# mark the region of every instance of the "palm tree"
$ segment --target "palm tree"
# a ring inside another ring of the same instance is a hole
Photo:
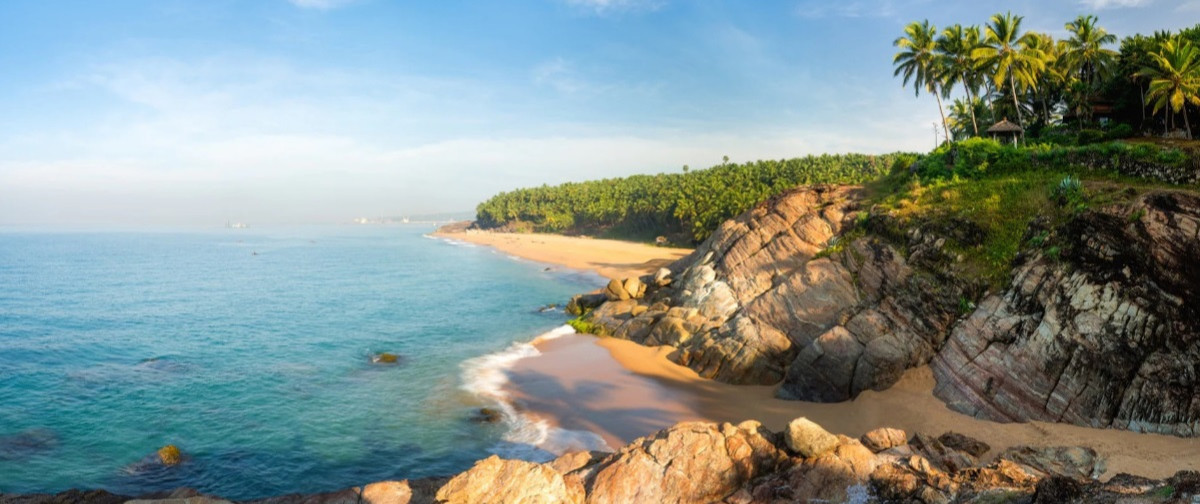
[[[1080,15],[1073,21],[1068,23],[1064,26],[1073,35],[1065,41],[1066,49],[1064,55],[1067,69],[1082,81],[1090,86],[1095,86],[1100,78],[1106,77],[1118,54],[1112,50],[1103,47],[1106,45],[1116,43],[1118,37],[1095,25],[1099,18],[1093,15]]]
[[[1048,34],[1033,32],[1029,32],[1022,38],[1025,52],[1034,55],[1040,55],[1045,65],[1043,71],[1036,76],[1036,85],[1032,87],[1034,91],[1030,97],[1032,108],[1036,111],[1038,104],[1041,108],[1041,119],[1044,124],[1049,123],[1051,115],[1051,104],[1058,103],[1065,84],[1067,72],[1063,67],[1064,61],[1062,55],[1065,48],[1063,42],[1057,42]]]
[[[905,35],[896,39],[892,45],[901,49],[893,58],[894,76],[903,75],[903,83],[906,87],[912,80],[915,93],[918,97],[922,88],[936,97],[944,130],[949,136],[949,130],[941,98],[944,92],[941,80],[944,73],[941,67],[941,60],[936,53],[935,27],[926,20],[921,22],[912,22],[905,27]]]
[[[978,116],[986,116],[987,112],[984,101],[978,97],[969,97],[965,99],[956,99],[950,104],[949,124],[953,136],[956,140],[970,137],[972,130],[968,129],[969,123],[972,125]],[[978,136],[977,127],[975,128],[975,136]]]
[[[1031,34],[1020,34],[1020,27],[1023,17],[1014,15],[1010,12],[1005,14],[994,14],[985,28],[986,37],[984,46],[974,50],[972,55],[994,71],[993,80],[998,88],[1002,87],[1007,80],[1019,124],[1023,122],[1017,97],[1018,86],[1028,89],[1036,87],[1039,74],[1045,69],[1045,59],[1043,54],[1035,48],[1030,47]]]
[[[1169,105],[1170,110],[1178,114],[1182,109],[1188,138],[1192,138],[1189,119],[1186,108],[1186,104],[1200,105],[1200,52],[1187,40],[1177,36],[1162,43],[1159,53],[1150,53],[1152,63],[1137,74],[1150,80],[1146,97],[1153,105],[1152,113],[1156,113],[1163,108]]]
[[[947,88],[951,88],[956,82],[961,84],[967,96],[968,102],[976,102],[976,92],[979,86],[979,75],[976,62],[972,57],[972,51],[981,45],[978,27],[962,27],[958,23],[945,29],[936,41],[936,47],[940,54],[943,64],[944,75],[943,82]],[[979,135],[978,123],[974,107],[963,107],[970,111],[971,123],[975,137]]]

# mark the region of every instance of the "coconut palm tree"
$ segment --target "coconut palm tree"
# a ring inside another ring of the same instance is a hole
[[[1150,81],[1146,97],[1153,107],[1152,113],[1156,114],[1163,108],[1169,106],[1169,110],[1176,113],[1183,111],[1184,120],[1188,138],[1192,138],[1189,119],[1186,108],[1187,104],[1200,105],[1200,51],[1187,40],[1177,36],[1163,42],[1159,51],[1150,55],[1152,63],[1138,72],[1139,76],[1146,78]]]
[[[944,94],[944,87],[941,80],[945,72],[942,69],[942,60],[937,56],[936,29],[927,20],[920,22],[912,22],[905,27],[903,36],[896,39],[893,45],[901,50],[893,57],[894,76],[903,76],[903,84],[907,86],[911,82],[918,97],[922,88],[936,97],[944,131],[949,135],[949,130],[941,99]]]
[[[1071,37],[1065,40],[1066,49],[1063,55],[1068,70],[1080,80],[1090,86],[1096,86],[1101,79],[1107,76],[1119,53],[1103,46],[1117,42],[1117,37],[1096,25],[1098,18],[1093,15],[1080,15],[1073,21],[1066,24],[1066,29],[1071,33]]]
[[[966,93],[968,102],[974,102],[980,82],[976,61],[972,57],[972,51],[980,45],[979,31],[977,27],[964,27],[958,24],[954,24],[943,31],[936,41],[936,46],[941,57],[944,75],[942,80],[946,88],[952,88],[955,83],[960,83]],[[969,111],[972,128],[975,136],[979,135],[978,121],[973,107],[963,107]]]
[[[1062,56],[1065,45],[1061,41],[1057,42],[1048,34],[1033,32],[1029,32],[1022,39],[1027,52],[1034,55],[1040,55],[1045,65],[1043,71],[1037,74],[1036,85],[1030,87],[1034,91],[1029,98],[1032,108],[1036,111],[1040,106],[1040,120],[1045,124],[1050,123],[1052,105],[1059,102],[1065,85],[1067,72],[1064,68],[1065,63]]]
[[[1036,88],[1039,74],[1045,70],[1045,55],[1030,45],[1031,34],[1021,34],[1020,27],[1023,17],[1014,15],[1010,12],[1005,14],[994,14],[985,28],[985,45],[974,50],[972,55],[985,66],[993,70],[993,80],[997,88],[1001,88],[1007,81],[1019,125],[1024,121],[1020,114],[1021,106],[1017,97],[1018,86],[1024,89]]]
[[[978,97],[970,97],[963,99],[955,99],[950,105],[949,124],[951,133],[956,140],[972,137],[972,130],[978,136],[977,128],[974,124],[978,117],[987,117],[987,109],[983,100]]]

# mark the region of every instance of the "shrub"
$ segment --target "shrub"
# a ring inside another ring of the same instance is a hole
[[[1085,129],[1078,132],[1077,141],[1078,145],[1084,145],[1091,144],[1103,141],[1105,138],[1105,132],[1094,129]]]
[[[1052,199],[1061,206],[1074,206],[1082,201],[1082,185],[1078,178],[1072,175],[1067,175],[1052,189]]]
[[[1109,129],[1105,136],[1107,140],[1112,140],[1129,138],[1134,136],[1134,130],[1131,125],[1124,123],[1119,123]]]

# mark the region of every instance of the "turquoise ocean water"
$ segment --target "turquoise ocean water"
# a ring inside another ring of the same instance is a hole
[[[546,428],[515,418],[505,404],[506,422],[482,426],[467,419],[475,408],[494,404],[506,364],[537,351],[522,343],[558,330],[567,317],[560,311],[541,312],[538,308],[600,285],[600,277],[510,258],[493,250],[425,237],[432,228],[409,225],[225,230],[181,233],[46,233],[0,232],[0,492],[54,492],[78,486],[135,495],[184,485],[238,500],[286,493],[327,491],[379,480],[453,474],[492,452],[538,458],[547,441]],[[160,446],[175,443],[188,457],[182,465],[167,468],[147,461]],[[370,363],[374,352],[397,352],[404,362],[393,367]],[[575,433],[585,446],[592,442],[587,434]]]

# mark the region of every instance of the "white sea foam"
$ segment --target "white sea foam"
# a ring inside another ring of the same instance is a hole
[[[421,235],[425,238],[431,239],[443,242],[450,245],[455,246],[467,248],[476,248],[477,245],[464,241],[443,237],[436,236],[428,234],[424,234],[426,235]]]
[[[529,342],[516,342],[503,350],[462,362],[462,389],[492,405],[501,412],[502,420],[508,429],[503,438],[503,442],[494,447],[491,451],[505,457],[537,461],[546,461],[557,455],[573,450],[592,450],[611,451],[611,447],[597,434],[586,431],[575,431],[556,427],[543,420],[530,417],[517,411],[504,387],[509,382],[507,372],[518,360],[542,355],[533,344],[575,333],[574,329],[566,324],[538,336]]]

